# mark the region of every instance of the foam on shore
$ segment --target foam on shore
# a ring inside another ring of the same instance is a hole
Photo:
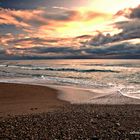
[[[23,79],[7,80],[3,80],[3,82],[14,83],[27,84],[31,85],[48,86],[59,91],[57,95],[58,99],[66,101],[71,103],[72,104],[140,104],[140,102],[139,98],[136,98],[132,96],[126,96],[128,95],[122,92],[121,91],[122,87],[116,88],[118,87],[106,88],[102,88],[92,89],[77,87],[63,86],[51,84],[50,85],[45,82],[45,80],[40,81],[33,79],[26,80],[28,79],[26,78],[27,79]],[[2,82],[1,80],[0,82]]]

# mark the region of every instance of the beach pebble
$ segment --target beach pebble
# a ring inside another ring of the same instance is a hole
[[[140,121],[139,112],[135,111],[140,107],[138,105],[134,108],[124,106],[102,106],[96,105],[98,106],[86,105],[71,105],[66,107],[58,109],[58,110],[46,113],[35,114],[19,116],[4,118],[0,118],[0,140],[3,137],[8,138],[12,140],[20,140],[24,139],[35,140],[76,140],[102,140],[127,139],[127,138],[132,139],[140,139],[140,135],[131,135],[130,133],[135,127],[139,132]],[[123,115],[119,115],[125,113],[125,120]],[[124,111],[127,110],[127,113]],[[91,111],[94,110],[94,112]]]

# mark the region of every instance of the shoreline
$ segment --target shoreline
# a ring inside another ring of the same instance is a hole
[[[103,90],[105,91],[103,92],[102,90],[104,89],[93,89],[85,88],[74,86],[59,85],[55,85],[43,82],[39,83],[33,80],[31,80],[29,84],[29,82],[21,81],[17,81],[19,80],[12,82],[7,80],[2,82],[0,80],[0,85],[1,83],[14,84],[29,85],[36,86],[47,87],[53,89],[57,91],[57,98],[60,100],[68,102],[72,104],[97,104],[97,101],[99,105],[100,103],[100,102],[96,100],[103,98],[101,97],[106,97],[115,96],[112,99],[112,101],[106,101],[101,101],[101,105],[103,103],[103,104],[140,104],[140,99],[136,97],[130,96],[123,93],[122,93],[120,89],[115,89],[115,90],[112,88]],[[125,99],[123,101],[119,100],[115,101],[115,103],[114,102],[115,99],[121,98]],[[74,96],[75,94],[79,96]],[[73,102],[73,98],[75,99]],[[88,95],[90,97],[87,97]],[[86,99],[86,100],[84,99],[85,97]],[[93,102],[92,100],[93,98]],[[87,96],[86,95],[87,93]]]
[[[130,98],[122,95],[118,90],[117,94],[116,92],[111,93],[101,93],[91,92],[90,90],[65,86],[46,85],[42,84],[38,84],[14,83],[4,83],[0,82],[0,116],[29,114],[36,113],[47,112],[52,110],[52,111],[70,104],[80,104],[78,105],[87,104],[108,105],[140,105],[140,100],[138,99]]]
[[[92,89],[94,88],[84,88],[79,86],[67,85],[58,85],[60,84],[54,85],[54,83],[48,83],[48,81],[46,81],[38,79],[34,79],[28,78],[30,79],[25,78],[24,80],[24,78],[16,79],[16,78],[11,80],[11,79],[7,78],[9,79],[5,78],[7,79],[2,79],[1,78],[0,83],[7,83],[24,84],[36,86],[43,86],[52,88],[58,90],[62,93],[67,93],[67,92],[69,89],[75,92],[76,91],[77,91],[88,94],[90,93],[94,93],[94,97],[96,93],[97,94],[96,97],[105,96],[113,93],[114,92],[115,94],[118,93],[122,95],[124,97],[129,98],[133,100],[138,100],[136,101],[140,100],[140,96],[132,96],[135,95],[135,91],[133,95],[131,95],[124,93],[120,90],[124,89],[121,87],[122,88],[115,87],[111,87],[103,89],[104,88],[100,89],[96,88]],[[76,102],[72,102],[68,100],[68,102],[74,103]],[[38,82],[36,82],[36,80],[41,80]],[[63,97],[62,100],[65,100]],[[102,90],[103,90],[105,91],[103,92]],[[60,98],[61,100],[61,95]],[[86,102],[81,102],[84,103]],[[88,103],[87,101],[86,103]],[[133,101],[132,103],[134,103]],[[130,102],[131,104],[131,101]]]

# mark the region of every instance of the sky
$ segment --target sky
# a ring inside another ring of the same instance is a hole
[[[50,59],[93,58],[136,58],[140,58],[140,0],[0,0],[0,59]]]

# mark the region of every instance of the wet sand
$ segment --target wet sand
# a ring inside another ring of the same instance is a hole
[[[38,113],[50,111],[58,108],[67,104],[65,101],[62,101],[57,98],[58,91],[54,89],[48,87],[42,86],[36,86],[24,84],[18,84],[4,83],[0,83],[0,116],[15,115],[29,114],[34,113]]]
[[[51,87],[62,92],[59,93],[59,99],[67,101],[71,103],[72,104],[94,104],[111,105],[118,105],[133,104],[139,104],[140,106],[140,99],[128,97],[129,96],[124,96],[121,92],[113,89],[104,89],[103,91],[99,90],[95,89],[97,90],[89,89],[90,90],[75,87],[61,86],[56,86],[52,85]]]

